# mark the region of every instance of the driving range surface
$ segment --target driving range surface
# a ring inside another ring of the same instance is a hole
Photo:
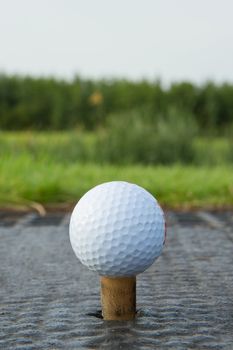
[[[69,214],[53,213],[41,218],[35,214],[23,214],[0,212],[0,349],[24,350],[35,349],[123,349],[233,349],[233,211],[223,212],[196,212],[192,213],[166,212],[168,224],[167,241],[162,256],[145,272],[137,277],[137,303],[138,315],[135,321],[123,322],[115,322],[103,321],[100,317],[99,278],[95,273],[82,266],[76,258],[70,245],[68,232]]]

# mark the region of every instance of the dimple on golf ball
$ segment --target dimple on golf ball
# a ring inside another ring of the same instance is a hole
[[[79,201],[75,207],[71,216],[70,225],[70,239],[73,250],[80,261],[90,269],[96,271],[102,276],[116,277],[127,276],[133,276],[146,270],[161,253],[165,238],[165,225],[164,214],[157,201],[148,191],[137,185],[121,181],[113,181],[96,186],[87,192]]]

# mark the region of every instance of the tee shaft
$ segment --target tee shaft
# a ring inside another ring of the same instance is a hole
[[[102,315],[105,320],[131,320],[135,318],[136,310],[136,276],[132,277],[101,277],[101,293]]]

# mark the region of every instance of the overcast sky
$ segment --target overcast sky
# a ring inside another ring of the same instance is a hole
[[[216,81],[233,81],[233,0],[227,0],[81,0],[0,0],[0,71],[8,73],[27,73],[35,75],[53,75],[69,78],[76,74],[91,77],[126,77],[136,79],[144,77],[152,79],[159,78],[165,82],[187,79],[197,82],[201,82],[207,79],[212,79]]]

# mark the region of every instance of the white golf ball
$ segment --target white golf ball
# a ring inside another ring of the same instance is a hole
[[[161,253],[165,239],[165,222],[163,212],[155,198],[148,192],[137,185],[120,181],[113,181],[96,186],[86,193],[80,200],[75,207],[71,216],[70,225],[70,239],[73,250],[82,263],[92,270],[96,271],[103,276],[133,276],[146,270]]]

